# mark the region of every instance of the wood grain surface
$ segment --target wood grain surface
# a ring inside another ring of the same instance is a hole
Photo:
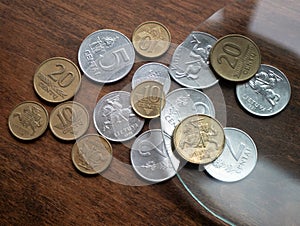
[[[79,47],[83,39],[92,32],[104,28],[118,30],[130,38],[135,28],[144,21],[153,20],[161,22],[170,30],[173,45],[167,54],[158,61],[165,62],[169,61],[176,46],[182,42],[191,31],[196,29],[211,33],[217,37],[230,33],[238,33],[247,35],[254,39],[260,48],[264,62],[273,65],[276,61],[276,67],[284,71],[290,82],[292,89],[292,97],[288,106],[283,112],[273,117],[265,119],[251,116],[240,107],[234,93],[235,85],[220,79],[220,84],[226,101],[227,117],[227,125],[243,129],[252,136],[260,150],[288,173],[293,172],[292,177],[299,181],[300,146],[299,137],[300,94],[299,63],[299,41],[294,51],[289,51],[281,45],[259,34],[250,33],[245,28],[251,19],[260,1],[247,1],[243,4],[235,3],[223,12],[224,19],[220,22],[208,21],[202,24],[212,13],[235,1],[183,0],[160,1],[156,0],[109,0],[105,1],[89,0],[52,0],[42,1],[22,0],[1,0],[0,44],[1,48],[0,57],[1,78],[0,87],[0,104],[1,108],[0,123],[1,138],[0,143],[0,225],[212,225],[225,225],[225,223],[210,214],[191,197],[176,177],[162,183],[146,185],[128,168],[120,166],[120,161],[129,166],[130,162],[129,156],[132,140],[123,144],[113,143],[114,159],[109,170],[102,175],[86,176],[75,170],[70,158],[73,142],[63,142],[55,138],[49,129],[38,139],[26,143],[15,138],[9,131],[7,123],[8,117],[15,105],[26,100],[33,100],[42,103],[50,113],[55,106],[44,101],[37,96],[33,88],[33,75],[39,64],[50,57],[59,56],[65,57],[78,64],[77,56]],[[114,90],[121,90],[130,85],[133,73],[144,62],[139,58],[128,76],[118,82],[102,87],[83,76],[81,87],[75,99],[86,106],[91,116],[96,102],[102,96]],[[299,38],[299,4],[295,1],[291,1],[287,8],[279,9],[279,16],[294,23],[288,24],[290,33],[285,35]],[[251,225],[258,225],[262,222],[258,219],[250,219],[244,218],[241,223]],[[92,121],[87,133],[96,133]],[[143,131],[147,130],[148,126],[144,126]]]

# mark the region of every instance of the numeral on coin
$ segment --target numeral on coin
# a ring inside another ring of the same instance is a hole
[[[65,66],[62,64],[56,64],[56,66],[58,69],[58,70],[51,73],[47,75],[49,78],[55,82],[57,82],[59,86],[64,88],[68,86],[72,83],[75,78],[73,73],[71,72],[69,72],[65,73]]]
[[[224,44],[222,49],[224,53],[225,54],[220,54],[217,59],[218,63],[221,64],[224,62],[222,60],[223,58],[232,69],[235,69],[236,66],[238,61],[238,58],[241,54],[241,48],[237,45],[234,43],[229,42]]]

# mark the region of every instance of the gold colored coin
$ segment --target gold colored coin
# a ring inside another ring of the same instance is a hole
[[[13,110],[9,116],[8,120],[8,124],[9,128],[13,135],[20,139],[25,140],[32,140],[40,136],[44,133],[47,128],[49,120],[48,113],[46,109],[39,103],[32,101],[25,101],[16,106]]]
[[[91,134],[82,137],[76,141],[72,149],[71,157],[74,165],[81,172],[87,174],[95,174],[100,173],[107,169],[110,164],[112,160],[112,147],[108,140],[103,137],[96,134]]]
[[[75,63],[68,59],[61,57],[55,57],[46,60],[40,64],[34,75],[33,82],[36,93],[43,99],[49,102],[57,103],[62,102],[68,100],[74,96],[78,90],[80,86],[81,82],[81,74],[78,68]]]
[[[261,61],[261,57],[259,49],[257,45],[250,39],[244,36],[237,34],[232,34],[223,37],[217,41],[211,50],[210,55],[210,62],[215,72],[225,79],[238,82],[247,80],[254,76],[260,67]]]
[[[145,81],[136,86],[131,93],[131,105],[134,111],[139,115],[144,118],[154,118],[159,116],[162,108],[164,106],[165,102],[165,96],[163,90],[163,86],[161,83],[154,81]]]
[[[141,24],[134,30],[132,38],[133,45],[137,53],[144,57],[149,58],[156,58],[161,56],[165,53],[166,53],[169,48],[171,41],[171,36],[169,30],[162,24],[158,22],[154,21],[148,21]]]
[[[89,126],[89,115],[87,109],[82,105],[76,102],[72,101],[68,101],[60,104],[53,109],[50,115],[50,128],[54,135],[59,138],[63,140],[73,140],[78,138],[84,134],[87,130]]]
[[[179,154],[183,158],[189,162],[197,164],[206,164],[211,162],[215,160],[222,153],[224,146],[225,142],[225,138],[224,131],[222,127],[218,121],[211,117],[206,115],[200,114],[196,114],[186,118],[178,124],[174,131],[173,137],[173,141],[175,149]]]

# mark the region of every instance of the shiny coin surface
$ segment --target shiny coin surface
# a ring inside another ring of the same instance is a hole
[[[166,102],[161,112],[161,122],[162,130],[169,135],[172,136],[174,130],[177,125],[185,118],[192,115],[197,114],[205,114],[210,116],[215,117],[215,109],[213,104],[210,98],[204,93],[198,90],[190,88],[181,88],[173,91],[169,93],[166,97]]]
[[[98,102],[94,110],[93,117],[94,124],[98,132],[103,136],[109,140],[119,142],[129,140],[133,138],[140,132],[143,127],[144,123],[144,119],[136,115],[133,111],[130,105],[130,93],[125,91],[114,91],[103,96]]]
[[[224,149],[222,153],[216,160],[211,163],[204,166],[206,170],[210,175],[219,180],[227,182],[232,182],[240,180],[244,178],[250,174],[254,168],[256,164],[257,160],[257,151],[256,146],[254,142],[248,134],[241,130],[236,128],[231,128],[229,127],[224,129],[226,140]]]
[[[164,144],[161,130],[157,129],[149,130],[141,134],[134,142],[131,149],[130,155],[131,161],[133,168],[138,175],[144,179],[150,182],[159,182],[164,181],[172,177],[176,174],[175,168],[169,158]]]
[[[209,56],[211,48],[215,44],[217,39],[213,36],[207,33],[199,32],[194,31],[188,36],[184,42],[177,47],[173,55],[172,60],[170,64],[169,69],[170,74],[175,81],[181,85],[190,88],[201,89],[210,87],[219,82],[218,80],[210,68],[209,63]]]
[[[287,105],[290,99],[291,95],[291,88],[289,82],[287,78],[281,71],[274,67],[269,65],[262,64],[259,70],[253,78],[246,82],[242,84],[238,84],[236,87],[236,93],[239,101],[243,108],[249,112],[255,115],[262,116],[271,116],[276,114],[282,111]]]
[[[165,53],[166,53],[170,45],[171,41],[171,35],[168,29],[162,24],[158,22],[154,21],[148,21],[141,24],[134,30],[132,38],[133,45],[137,53],[142,56],[148,58],[156,58],[161,56]]]
[[[71,99],[75,95],[79,88],[81,83],[81,75],[80,71],[76,65],[71,60],[61,57],[55,57],[46,60],[40,64],[34,75],[33,82],[34,88],[37,94],[43,99],[49,102],[57,103],[65,101]]]
[[[163,90],[166,95],[169,91],[171,85],[171,81],[168,70],[168,67],[160,63],[152,62],[143,65],[137,69],[132,78],[132,89],[133,89],[139,84],[145,81],[156,81],[162,84],[163,84]]]
[[[73,140],[78,138],[84,134],[87,130],[89,126],[89,115],[87,109],[81,104],[73,101],[69,101],[60,104],[53,109],[50,115],[50,128],[54,135],[58,138],[64,140]]]
[[[102,172],[109,167],[113,157],[111,144],[103,137],[96,134],[90,134],[82,137],[77,140],[72,149],[71,156],[73,163],[78,170],[83,173],[88,174],[97,174]]]
[[[232,34],[223,37],[219,39],[212,49],[210,55],[210,61],[212,66],[216,73],[225,79],[232,81],[243,81],[249,79],[255,75],[259,68],[261,63],[261,57],[259,49],[257,45],[250,39],[244,36],[237,34]]]
[[[8,121],[8,125],[11,132],[14,136],[20,139],[25,140],[32,140],[39,137],[44,133],[47,128],[49,120],[48,113],[46,109],[39,103],[32,101],[26,101],[17,105],[13,110],[9,116]]]
[[[132,44],[130,40],[123,34],[119,32],[114,30],[105,29],[96,31],[85,38],[81,44],[79,49],[78,56],[78,60],[80,67],[86,76],[90,78],[91,80],[102,83],[109,83],[117,81],[124,77],[128,74],[132,67],[134,63],[135,57],[135,52]]]
[[[131,93],[131,105],[135,112],[139,115],[144,118],[155,118],[159,116],[160,115],[160,111],[165,102],[165,96],[163,90],[163,86],[161,83],[154,81],[145,81],[136,86]]]
[[[225,142],[225,138],[224,131],[222,127],[218,121],[213,118],[209,116],[200,114],[196,114],[188,117],[181,121],[175,129],[173,136],[173,141],[175,149],[180,156],[186,160],[192,163],[199,164],[206,164],[211,162],[215,160],[222,153],[224,146]]]

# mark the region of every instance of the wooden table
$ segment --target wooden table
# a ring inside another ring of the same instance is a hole
[[[1,108],[0,123],[1,136],[0,149],[0,225],[182,225],[224,225],[225,223],[210,214],[191,197],[176,177],[162,183],[144,186],[129,186],[139,180],[135,174],[117,166],[119,161],[130,166],[129,152],[132,141],[122,145],[113,142],[114,159],[110,168],[105,174],[96,176],[85,176],[77,172],[72,164],[70,156],[73,142],[63,142],[55,138],[49,129],[37,140],[30,142],[23,142],[13,137],[9,131],[7,123],[8,117],[15,105],[26,100],[33,100],[42,103],[50,113],[55,105],[45,102],[36,95],[32,86],[33,75],[39,64],[50,57],[61,56],[68,58],[78,64],[77,57],[79,47],[83,39],[92,32],[104,28],[118,30],[130,38],[135,28],[144,21],[153,20],[162,22],[171,31],[173,47],[159,60],[166,63],[171,57],[175,44],[180,44],[192,30],[199,28],[208,32],[213,31],[216,38],[231,33],[247,34],[244,28],[254,15],[261,1],[247,1],[242,9],[238,3],[223,14],[224,18],[221,24],[202,24],[212,13],[234,1],[184,0],[170,1],[144,0],[125,1],[121,0],[109,1],[64,1],[60,0],[38,1],[25,0],[21,1],[2,0],[0,4],[1,10],[1,50],[0,55],[1,75],[0,104]],[[299,136],[300,95],[299,62],[299,42],[295,42],[295,52],[288,50],[258,34],[252,37],[261,49],[263,61],[270,64],[276,62],[276,66],[284,71],[290,81],[292,89],[292,97],[288,106],[281,114],[265,119],[251,116],[240,108],[234,94],[234,84],[221,80],[220,85],[224,93],[227,110],[227,125],[241,128],[251,134],[263,156],[268,156],[289,172],[293,171],[293,178],[299,182],[300,145]],[[82,76],[82,85],[76,97],[79,102],[83,100],[91,116],[95,100],[86,98],[90,95],[98,99],[106,93],[116,90],[120,90],[130,83],[133,73],[143,62],[135,64],[130,74],[119,82],[104,86],[99,92],[99,85]],[[293,21],[285,25],[291,30],[286,34],[291,40],[299,39],[299,3],[292,1],[284,9],[278,8],[283,21]],[[260,224],[259,220],[244,218],[243,224]],[[88,133],[96,133],[92,121]],[[124,181],[130,175],[126,185]],[[231,20],[238,21],[234,25]],[[149,127],[145,126],[144,131]]]

